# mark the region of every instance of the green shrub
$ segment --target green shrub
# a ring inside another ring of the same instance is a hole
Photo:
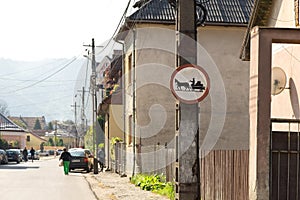
[[[110,149],[110,156],[111,160],[115,161],[116,157],[115,159],[115,144],[118,142],[122,142],[122,139],[118,137],[112,137],[111,140],[110,144],[111,142]]]
[[[165,176],[161,175],[152,175],[138,174],[130,178],[131,183],[134,184],[144,190],[151,191],[158,194],[166,196],[173,200],[175,195],[174,192],[174,184],[169,182],[166,182]]]

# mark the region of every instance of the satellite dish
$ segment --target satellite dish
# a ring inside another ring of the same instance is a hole
[[[287,79],[286,76],[285,72],[279,67],[275,67],[273,68],[272,69],[272,85],[271,94],[274,95],[280,94],[285,88]]]

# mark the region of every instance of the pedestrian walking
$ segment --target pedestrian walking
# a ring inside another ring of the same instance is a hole
[[[69,171],[69,169],[70,161],[72,157],[70,153],[68,152],[66,148],[64,148],[62,154],[60,156],[59,160],[62,160],[63,161],[64,173],[66,175],[68,175]]]
[[[30,152],[32,161],[32,163],[34,159],[35,151],[33,147],[32,146]]]
[[[23,149],[23,157],[25,162],[29,161],[28,160],[28,151],[26,147]]]
[[[105,157],[105,153],[104,148],[100,148],[98,151],[98,160],[100,167],[100,172],[102,172],[104,167]]]

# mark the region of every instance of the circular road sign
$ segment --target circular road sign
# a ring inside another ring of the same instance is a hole
[[[201,67],[196,65],[191,64],[187,64],[177,68],[173,73],[171,77],[170,83],[170,87],[172,92],[175,97],[175,98],[184,103],[189,104],[193,104],[197,103],[201,101],[208,95],[210,86],[210,81],[208,75],[205,70]]]

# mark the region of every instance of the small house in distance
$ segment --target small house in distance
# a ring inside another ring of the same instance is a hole
[[[22,128],[6,117],[0,113],[0,138],[5,140],[8,142],[9,148],[19,148],[23,149],[26,145],[26,136],[27,132]]]

